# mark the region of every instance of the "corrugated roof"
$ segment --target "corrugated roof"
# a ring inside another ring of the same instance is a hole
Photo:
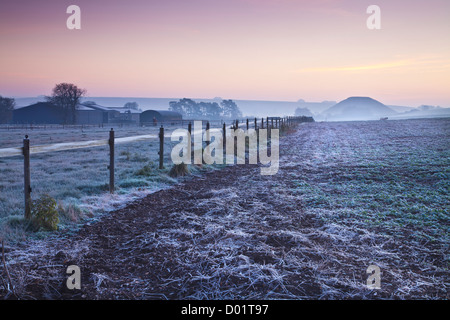
[[[172,111],[164,110],[148,110],[141,112],[144,113],[156,112],[164,116],[177,116],[181,115],[180,113]]]
[[[92,106],[81,105],[83,104],[78,104],[77,106],[77,110],[84,111],[93,111],[97,109],[90,107]]]
[[[78,105],[79,107],[81,106],[89,108],[94,110],[109,111],[114,111],[113,109],[103,106],[99,105],[95,103],[82,103]]]

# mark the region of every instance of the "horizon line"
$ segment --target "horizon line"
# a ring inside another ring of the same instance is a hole
[[[336,104],[349,98],[361,97],[365,97],[374,99],[378,101],[387,106],[397,106],[415,108],[425,105],[431,105],[425,103],[419,104],[415,107],[408,104],[390,104],[384,103],[375,98],[365,95],[354,95],[341,100],[329,100],[327,99],[319,101],[308,101],[301,98],[297,100],[278,100],[248,99],[250,98],[241,99],[216,97],[212,98],[188,97],[162,97],[140,96],[100,96],[82,97],[83,100],[86,100],[98,98],[123,99],[162,99],[175,100],[180,99],[203,100],[214,100],[219,98],[223,100],[245,101],[254,102],[270,102],[293,103],[297,103],[301,104],[300,100],[303,100],[304,103],[323,103],[325,102],[336,103]],[[10,98],[19,99],[46,98],[46,95],[30,96],[10,96]],[[435,105],[444,108],[450,108],[450,106],[445,106]]]

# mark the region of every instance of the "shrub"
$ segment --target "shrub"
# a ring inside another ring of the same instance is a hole
[[[44,193],[39,199],[32,202],[31,213],[31,220],[34,226],[38,229],[43,228],[47,230],[57,230],[57,226],[59,222],[57,207],[57,203],[55,199]]]
[[[147,164],[142,168],[138,170],[137,170],[135,174],[138,176],[150,176],[152,173],[152,168],[150,164]]]
[[[130,159],[131,161],[140,162],[144,162],[149,161],[149,158],[138,153],[134,153],[132,158]]]
[[[173,177],[184,176],[190,173],[189,172],[187,165],[184,163],[180,163],[182,164],[174,164],[169,172],[169,176]]]
[[[126,156],[126,160],[130,160],[131,153],[128,151],[122,151],[121,153],[120,151],[120,156]]]
[[[59,214],[59,217],[64,221],[74,222],[76,223],[81,219],[83,218],[86,213],[89,217],[89,212],[86,212],[81,209],[78,205],[74,203],[70,203],[66,205],[62,204],[64,203],[59,203],[57,207],[57,210]]]

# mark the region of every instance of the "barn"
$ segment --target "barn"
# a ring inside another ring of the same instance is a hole
[[[129,109],[125,109],[127,110],[121,110],[120,115],[120,121],[126,123],[139,123],[140,119],[141,112],[137,110]]]
[[[155,119],[158,122],[179,121],[183,120],[182,119],[182,115],[180,113],[172,111],[162,110],[146,110],[140,114],[140,122],[143,123],[153,123]]]
[[[102,106],[92,101],[87,101],[78,105],[78,108],[82,108],[86,107],[94,110],[98,110],[102,112],[102,121],[98,122],[100,123],[114,123],[120,116],[120,112],[107,107]]]
[[[106,113],[102,110],[100,110],[94,109],[88,106],[78,105],[76,111],[76,124],[99,124],[103,123],[104,119],[104,114]]]
[[[28,106],[16,109],[13,112],[13,123],[28,124],[63,124],[64,122],[63,114],[60,108],[48,102],[39,102]],[[76,124],[99,124],[103,122],[103,111],[94,109],[84,105],[78,105],[76,112]]]
[[[59,108],[49,103],[45,102],[39,102],[28,106],[16,109],[13,112],[13,123],[28,124],[59,124],[63,123],[63,115]]]

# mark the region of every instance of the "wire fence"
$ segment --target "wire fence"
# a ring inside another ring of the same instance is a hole
[[[183,120],[178,122],[172,121],[162,122],[158,123],[159,129],[159,134],[151,134],[131,136],[116,138],[114,128],[110,128],[108,139],[102,139],[86,141],[65,142],[42,145],[31,145],[29,136],[25,135],[22,147],[13,147],[0,149],[0,158],[19,156],[23,156],[24,164],[23,168],[25,213],[24,214],[25,218],[31,218],[31,194],[32,190],[31,185],[30,155],[44,153],[51,153],[61,151],[105,146],[109,146],[109,192],[114,194],[115,186],[115,145],[150,140],[159,140],[159,169],[164,169],[164,142],[166,138],[171,138],[171,134],[166,132],[164,125],[169,126],[179,125],[183,127],[187,125],[187,131],[190,137],[196,133],[192,131],[192,124],[195,120]],[[224,142],[227,131],[241,129],[252,129],[256,130],[263,129],[285,129],[302,122],[310,122],[312,119],[305,117],[268,117],[232,121],[227,125],[225,121],[202,121],[201,131],[204,132],[222,131]],[[44,129],[49,128],[61,128],[61,126],[36,125],[32,128]],[[71,128],[83,128],[83,126],[71,126]],[[6,131],[12,128],[7,126]],[[191,151],[192,139],[189,148]]]

